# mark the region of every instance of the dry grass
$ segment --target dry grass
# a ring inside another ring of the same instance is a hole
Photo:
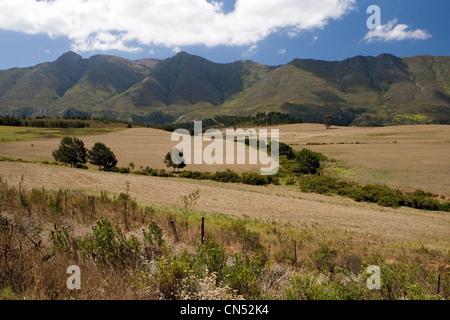
[[[239,217],[246,215],[253,219],[260,219],[295,225],[314,224],[357,232],[366,236],[398,243],[416,241],[433,244],[448,251],[450,235],[450,217],[447,213],[430,212],[406,208],[393,209],[371,204],[357,203],[351,200],[338,197],[330,197],[313,194],[304,194],[299,191],[282,186],[269,186],[261,187],[236,184],[225,184],[208,181],[199,181],[169,178],[147,177],[88,171],[37,164],[2,162],[0,166],[0,175],[12,185],[17,185],[23,175],[26,189],[36,188],[80,190],[98,193],[101,189],[115,194],[125,191],[125,182],[130,181],[130,191],[138,202],[171,207],[183,207],[182,196],[199,189],[201,196],[195,208],[207,212],[214,212]]]
[[[87,148],[91,148],[96,142],[101,142],[106,144],[116,155],[119,161],[118,166],[127,167],[132,161],[135,165],[137,171],[142,166],[143,168],[148,167],[155,169],[165,169],[166,167],[163,161],[165,156],[178,142],[171,142],[171,133],[165,131],[147,128],[135,128],[102,135],[88,136],[81,137]],[[54,161],[52,155],[52,151],[58,147],[61,138],[36,141],[7,143],[0,144],[0,156],[31,161]],[[195,171],[206,171],[213,172],[226,170],[228,168],[238,172],[245,172],[259,169],[259,166],[250,165],[213,165],[209,166],[199,165],[189,165],[188,169]],[[205,142],[203,148],[210,144]]]
[[[423,189],[429,192],[450,197],[450,172],[449,168],[450,154],[450,126],[406,126],[375,128],[336,127],[332,130],[326,130],[323,125],[305,124],[298,125],[280,126],[280,140],[292,145],[294,149],[308,148],[314,151],[321,152],[330,157],[339,160],[337,172],[340,177],[364,184],[371,183],[386,184],[393,187],[409,191]],[[311,145],[325,143],[325,145]]]

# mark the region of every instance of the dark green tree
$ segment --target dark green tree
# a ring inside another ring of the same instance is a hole
[[[323,125],[324,124],[328,130],[329,129],[330,129],[332,125],[333,119],[334,121],[334,117],[330,115],[327,115],[322,118]]]
[[[319,154],[307,149],[304,149],[297,153],[296,160],[299,164],[297,169],[296,171],[297,173],[306,174],[317,174],[318,170],[321,166]]]
[[[182,169],[186,167],[186,165],[185,160],[183,156],[183,152],[181,152],[176,148],[172,151],[167,153],[165,157],[164,162],[168,168],[172,167],[174,170],[174,174],[176,170],[177,169]],[[172,157],[172,154],[177,155],[179,155],[176,157]]]
[[[90,163],[99,167],[99,170],[110,170],[116,166],[118,161],[114,153],[103,143],[97,142],[93,147],[88,153],[88,158]]]
[[[87,150],[84,146],[84,142],[74,137],[64,137],[61,141],[59,147],[51,153],[56,161],[64,163],[65,165],[69,164],[73,167],[79,164],[85,164],[87,161]]]

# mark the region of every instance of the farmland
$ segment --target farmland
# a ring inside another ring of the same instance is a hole
[[[183,249],[172,238],[168,220],[175,219],[178,230],[184,230],[184,220],[189,221],[190,231],[180,235],[183,246],[192,252],[198,243],[200,217],[207,217],[206,236],[224,245],[227,253],[231,255],[241,251],[242,244],[234,231],[229,231],[224,225],[244,222],[246,230],[256,237],[261,245],[247,251],[250,256],[258,256],[262,247],[276,265],[284,267],[283,282],[286,287],[292,285],[286,278],[297,270],[304,276],[324,271],[313,267],[325,250],[339,266],[349,266],[343,262],[350,257],[357,257],[358,265],[381,258],[388,268],[416,268],[416,263],[432,273],[420,280],[424,296],[408,289],[367,296],[356,294],[352,298],[405,298],[432,297],[438,273],[448,274],[449,261],[450,217],[446,212],[434,212],[402,207],[395,209],[339,197],[300,192],[298,185],[278,185],[258,186],[174,178],[167,178],[100,172],[93,167],[83,170],[47,164],[52,161],[51,152],[58,147],[60,137],[42,137],[25,141],[0,143],[0,157],[8,158],[0,162],[1,190],[22,186],[18,196],[11,190],[4,195],[14,200],[2,203],[2,213],[13,218],[14,201],[24,196],[26,201],[16,205],[17,211],[30,216],[24,221],[33,222],[43,235],[49,233],[53,225],[68,226],[76,236],[89,234],[95,221],[77,201],[92,197],[105,208],[97,210],[97,218],[104,216],[120,226],[134,234],[141,230],[147,205],[164,232],[164,237],[179,254]],[[450,156],[449,126],[427,126],[368,128],[336,127],[328,131],[321,125],[302,124],[280,126],[280,140],[299,150],[306,148],[322,153],[333,160],[326,163],[325,173],[360,183],[380,183],[410,191],[420,188],[437,194],[450,195],[448,163]],[[176,143],[170,141],[171,133],[147,128],[119,128],[103,134],[87,135],[78,128],[63,133],[80,137],[89,149],[97,140],[111,147],[117,156],[120,166],[127,166],[131,161],[138,167],[165,168],[163,157]],[[266,278],[257,281],[258,294],[242,290],[244,298],[274,297],[281,300],[293,294],[265,284]],[[186,169],[213,172],[229,168],[237,172],[256,171],[259,166],[239,165],[220,166],[190,165]],[[137,203],[129,222],[124,221],[117,204],[126,192]],[[69,204],[55,211],[51,193],[63,190],[69,194]],[[299,270],[285,266],[293,257],[293,240],[299,245],[298,252]],[[200,197],[189,209],[182,197],[198,190]],[[118,298],[137,298],[126,289],[119,289]],[[168,252],[161,261],[168,263],[172,257]],[[117,296],[105,294],[95,298],[108,298]],[[330,284],[339,282],[330,274]],[[107,276],[99,271],[93,278]],[[112,196],[114,201],[105,200],[105,194]],[[448,290],[448,284],[443,281],[442,290]],[[104,290],[101,280],[97,280],[100,290]],[[41,190],[50,194],[35,196]],[[346,295],[336,294],[335,298],[341,299]],[[12,133],[10,142],[19,134]],[[160,285],[153,290],[164,290]],[[23,221],[17,215],[14,221]],[[266,266],[269,273],[275,269]]]
[[[322,125],[310,124],[298,124],[296,125],[283,125],[275,128],[280,130],[280,140],[291,145],[296,151],[305,148],[322,153],[331,158],[339,160],[327,169],[339,177],[363,184],[372,183],[386,184],[392,187],[412,191],[419,189],[450,197],[450,173],[448,164],[450,157],[450,126],[402,126],[378,128],[337,127],[326,131]],[[171,142],[171,134],[164,131],[146,128],[125,129],[100,135],[90,136],[88,130],[96,130],[97,135],[106,128],[90,129],[72,129],[65,134],[83,136],[83,140],[89,149],[97,141],[107,144],[114,152],[119,160],[119,166],[127,166],[132,161],[137,168],[146,167],[157,169],[166,168],[162,160],[166,154],[178,142]],[[26,142],[0,143],[0,157],[40,162],[45,161],[53,162],[52,151],[57,148],[61,134],[61,130],[57,139],[39,139],[33,140],[28,136]],[[213,165],[209,166],[191,165],[186,169],[196,171],[221,171],[229,168],[237,172],[254,171],[258,170],[260,166],[248,165]],[[26,128],[15,129],[9,137],[9,142],[17,136],[23,138],[22,134]],[[6,127],[0,127],[0,130],[13,130]],[[204,143],[204,148],[209,143]]]

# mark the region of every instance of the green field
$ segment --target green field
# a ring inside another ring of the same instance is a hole
[[[79,128],[44,128],[22,127],[12,127],[0,126],[0,143],[17,142],[40,140],[60,138],[67,136],[84,136],[99,135],[118,131],[124,129],[119,127],[101,127]]]

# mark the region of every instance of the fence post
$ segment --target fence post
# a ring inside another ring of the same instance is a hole
[[[172,218],[169,222],[169,224],[172,229],[175,239],[176,242],[180,242],[179,241],[178,233],[177,232],[175,223],[173,219]]]
[[[296,269],[297,265],[297,242],[298,241],[294,240],[294,266]]]
[[[440,293],[440,286],[441,278],[441,274],[439,274],[438,277],[438,284],[437,295],[441,294]]]
[[[91,201],[92,217],[95,218],[95,196],[92,196]]]
[[[20,181],[19,183],[19,188],[18,190],[19,194],[19,198],[21,202],[23,201],[22,192],[22,188],[21,190],[22,186]]]
[[[128,230],[127,214],[127,201],[124,201],[124,214],[125,226],[127,232]]]
[[[65,212],[67,216],[68,214],[68,206],[67,195],[67,191],[66,189],[64,193],[65,197]]]
[[[201,233],[201,243],[204,244],[204,240],[205,228],[205,219],[206,218],[202,217]]]

